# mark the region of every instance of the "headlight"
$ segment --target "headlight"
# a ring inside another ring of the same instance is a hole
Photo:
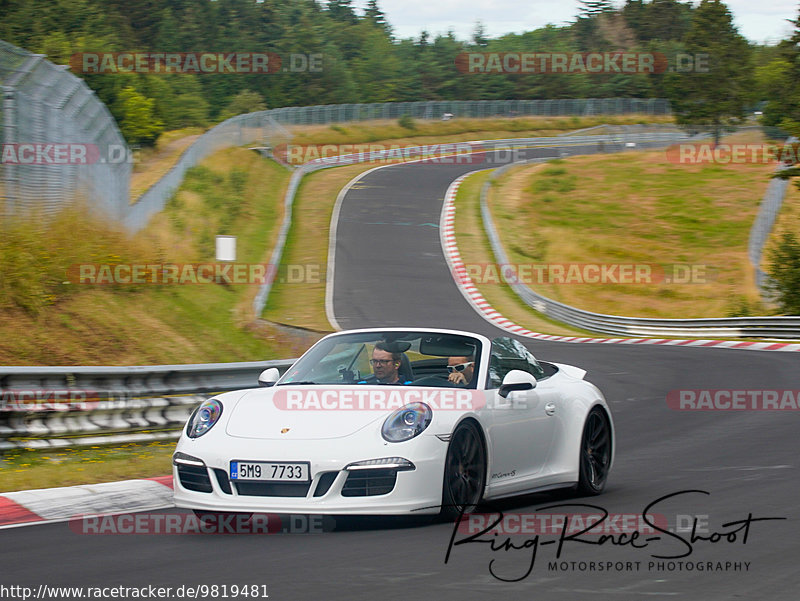
[[[431,422],[433,413],[430,407],[424,403],[419,402],[409,404],[393,413],[387,418],[382,427],[381,432],[384,439],[389,442],[400,442],[412,439],[426,429]]]
[[[222,405],[217,399],[209,399],[201,404],[199,408],[192,414],[187,425],[187,435],[191,438],[198,438],[210,430],[220,417],[223,409]]]

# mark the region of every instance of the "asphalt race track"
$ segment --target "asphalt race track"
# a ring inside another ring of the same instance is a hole
[[[270,599],[487,599],[495,596],[516,599],[615,599],[676,598],[711,600],[796,598],[800,582],[800,529],[797,518],[799,417],[797,411],[680,412],[666,406],[667,392],[679,389],[800,389],[800,355],[791,353],[677,347],[556,343],[527,340],[526,344],[542,359],[579,365],[604,392],[612,407],[617,430],[617,457],[605,494],[588,499],[561,493],[530,496],[496,504],[505,513],[529,513],[550,504],[592,503],[613,514],[640,515],[649,504],[666,495],[693,490],[658,503],[650,512],[665,516],[670,527],[691,525],[691,516],[700,516],[699,534],[717,541],[698,540],[688,545],[675,538],[691,539],[689,530],[646,542],[647,532],[631,544],[630,536],[600,545],[566,540],[556,561],[556,544],[539,547],[531,570],[535,534],[512,536],[515,549],[476,543],[454,546],[447,565],[444,561],[453,530],[450,524],[402,519],[334,519],[336,526],[323,534],[229,535],[84,535],[61,523],[0,531],[0,565],[6,582],[22,585],[147,586],[264,584]],[[362,178],[343,198],[337,232],[333,311],[341,328],[376,326],[436,326],[477,331],[490,336],[507,335],[476,314],[453,283],[441,251],[438,225],[444,193],[454,178],[487,164],[414,163],[377,169]],[[597,509],[566,507],[564,513],[598,513]],[[748,517],[784,519],[743,523]],[[542,535],[540,542],[557,539],[555,535]]]

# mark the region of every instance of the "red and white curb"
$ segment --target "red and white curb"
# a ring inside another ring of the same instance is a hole
[[[96,484],[12,492],[0,494],[0,529],[26,525],[67,521],[79,515],[105,515],[143,511],[149,511],[174,507],[173,500],[172,475],[160,477]]]
[[[440,239],[445,256],[456,284],[466,299],[481,316],[494,325],[515,334],[539,340],[573,343],[658,345],[721,348],[753,350],[796,352],[800,351],[800,343],[785,343],[691,339],[623,338],[598,338],[551,335],[534,332],[516,324],[495,310],[481,294],[470,278],[458,250],[455,233],[455,198],[461,183],[471,172],[454,179],[446,192],[440,220]]]

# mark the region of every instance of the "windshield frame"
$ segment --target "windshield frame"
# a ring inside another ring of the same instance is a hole
[[[482,366],[483,353],[487,347],[483,337],[468,332],[430,329],[396,329],[388,328],[343,332],[327,336],[316,343],[287,370],[276,383],[275,386],[302,385],[342,386],[371,384],[386,385],[369,379],[374,378],[372,370],[355,369],[360,362],[363,366],[376,342],[383,341],[399,344],[399,348],[410,343],[404,352],[413,370],[416,362],[426,374],[421,377],[415,372],[412,380],[397,385],[442,387],[477,388],[484,377]],[[473,348],[474,374],[467,384],[457,385],[447,381],[447,358],[451,356],[467,356],[455,352],[463,348],[465,352],[469,348]],[[329,378],[319,381],[311,374],[333,354],[342,354],[341,358],[335,359],[337,375],[330,368],[327,372]],[[336,348],[344,345],[352,347],[352,352],[348,353]],[[428,352],[420,353],[420,345],[427,345]],[[432,377],[428,372],[436,372]]]

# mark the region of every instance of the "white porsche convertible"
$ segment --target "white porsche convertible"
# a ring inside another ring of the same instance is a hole
[[[224,393],[203,402],[190,416],[173,456],[175,505],[202,513],[404,514],[441,512],[452,517],[487,500],[564,487],[577,487],[580,494],[595,495],[603,491],[614,457],[615,436],[611,413],[602,393],[584,378],[580,368],[537,360],[518,340],[505,337],[493,339],[461,331],[413,328],[342,331],[321,339],[281,376],[273,367],[259,376],[261,387]]]

